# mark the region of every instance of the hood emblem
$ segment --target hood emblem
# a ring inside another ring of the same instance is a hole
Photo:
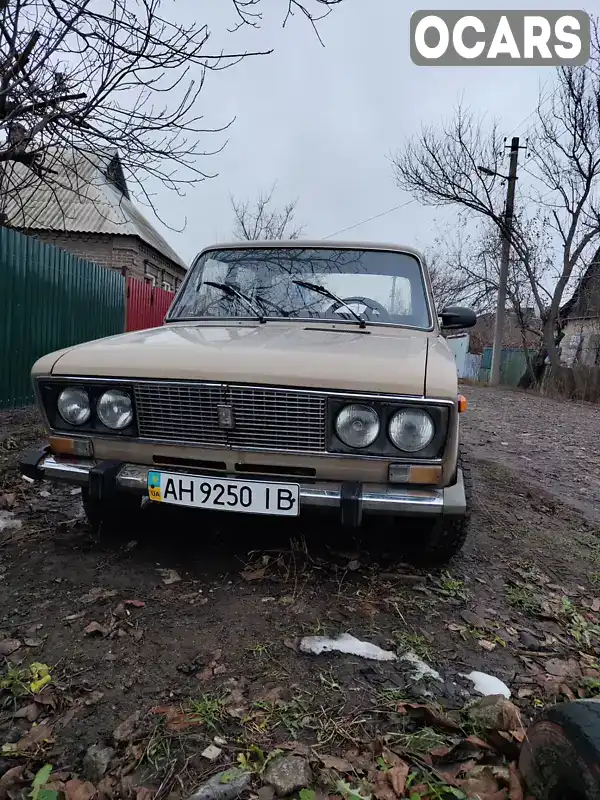
[[[235,426],[232,406],[227,404],[219,404],[217,407],[219,428],[227,430],[233,430]]]

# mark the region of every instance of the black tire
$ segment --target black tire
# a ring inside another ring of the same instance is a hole
[[[121,535],[127,535],[133,532],[137,515],[141,509],[141,498],[133,494],[121,493],[109,499],[100,500],[90,497],[89,490],[85,487],[82,491],[82,501],[86,518],[94,533]]]
[[[473,484],[471,466],[465,455],[463,447],[459,446],[458,462],[457,467],[462,470],[466,502],[466,515],[459,517],[441,516],[430,522],[419,522],[413,539],[407,543],[407,558],[412,562],[418,565],[429,566],[440,566],[446,564],[462,550],[470,529],[472,503],[473,495]]]
[[[559,704],[544,711],[528,730],[520,755],[519,769],[530,793],[538,800],[598,800],[600,796],[600,701],[580,700],[572,702]]]

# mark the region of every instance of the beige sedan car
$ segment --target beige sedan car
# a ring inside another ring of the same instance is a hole
[[[459,441],[459,417],[465,399],[459,396],[454,356],[442,335],[423,256],[410,248],[393,245],[295,240],[238,243],[208,247],[195,259],[162,327],[110,337],[50,353],[37,361],[31,373],[49,434],[48,447],[23,458],[21,472],[31,477],[81,485],[87,518],[94,527],[120,525],[139,510],[142,501],[245,514],[296,517],[308,509],[333,509],[343,525],[358,527],[364,515],[381,515],[391,521],[398,542],[415,558],[448,561],[461,547],[467,534],[470,508],[470,476]],[[472,310],[453,307],[440,312],[442,329],[465,328],[476,323]]]

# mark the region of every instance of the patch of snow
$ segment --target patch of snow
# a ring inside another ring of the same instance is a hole
[[[358,656],[369,660],[386,661],[392,661],[397,659],[395,654],[370,643],[361,641],[349,634],[345,633],[335,638],[320,636],[314,636],[304,637],[299,644],[301,652],[317,655],[333,651]]]
[[[214,745],[210,744],[202,753],[202,757],[210,761],[214,761],[218,759],[222,753],[222,750]]]
[[[22,525],[21,521],[15,518],[15,514],[13,512],[2,510],[0,510],[0,533],[7,531],[20,529]]]
[[[409,651],[399,656],[400,660],[408,662],[413,665],[415,669],[411,676],[413,680],[417,681],[421,680],[425,677],[430,677],[436,680],[443,681],[439,673],[427,664],[414,653]]]
[[[485,696],[498,695],[502,695],[508,699],[511,695],[510,689],[499,679],[493,676],[480,672],[474,671],[467,675],[462,676],[471,680],[474,686],[475,690]]]

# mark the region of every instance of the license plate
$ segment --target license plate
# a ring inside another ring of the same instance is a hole
[[[149,471],[148,476],[148,494],[151,501],[223,511],[286,516],[298,516],[300,512],[300,499],[299,486],[295,484],[283,484],[208,478],[167,472]]]

